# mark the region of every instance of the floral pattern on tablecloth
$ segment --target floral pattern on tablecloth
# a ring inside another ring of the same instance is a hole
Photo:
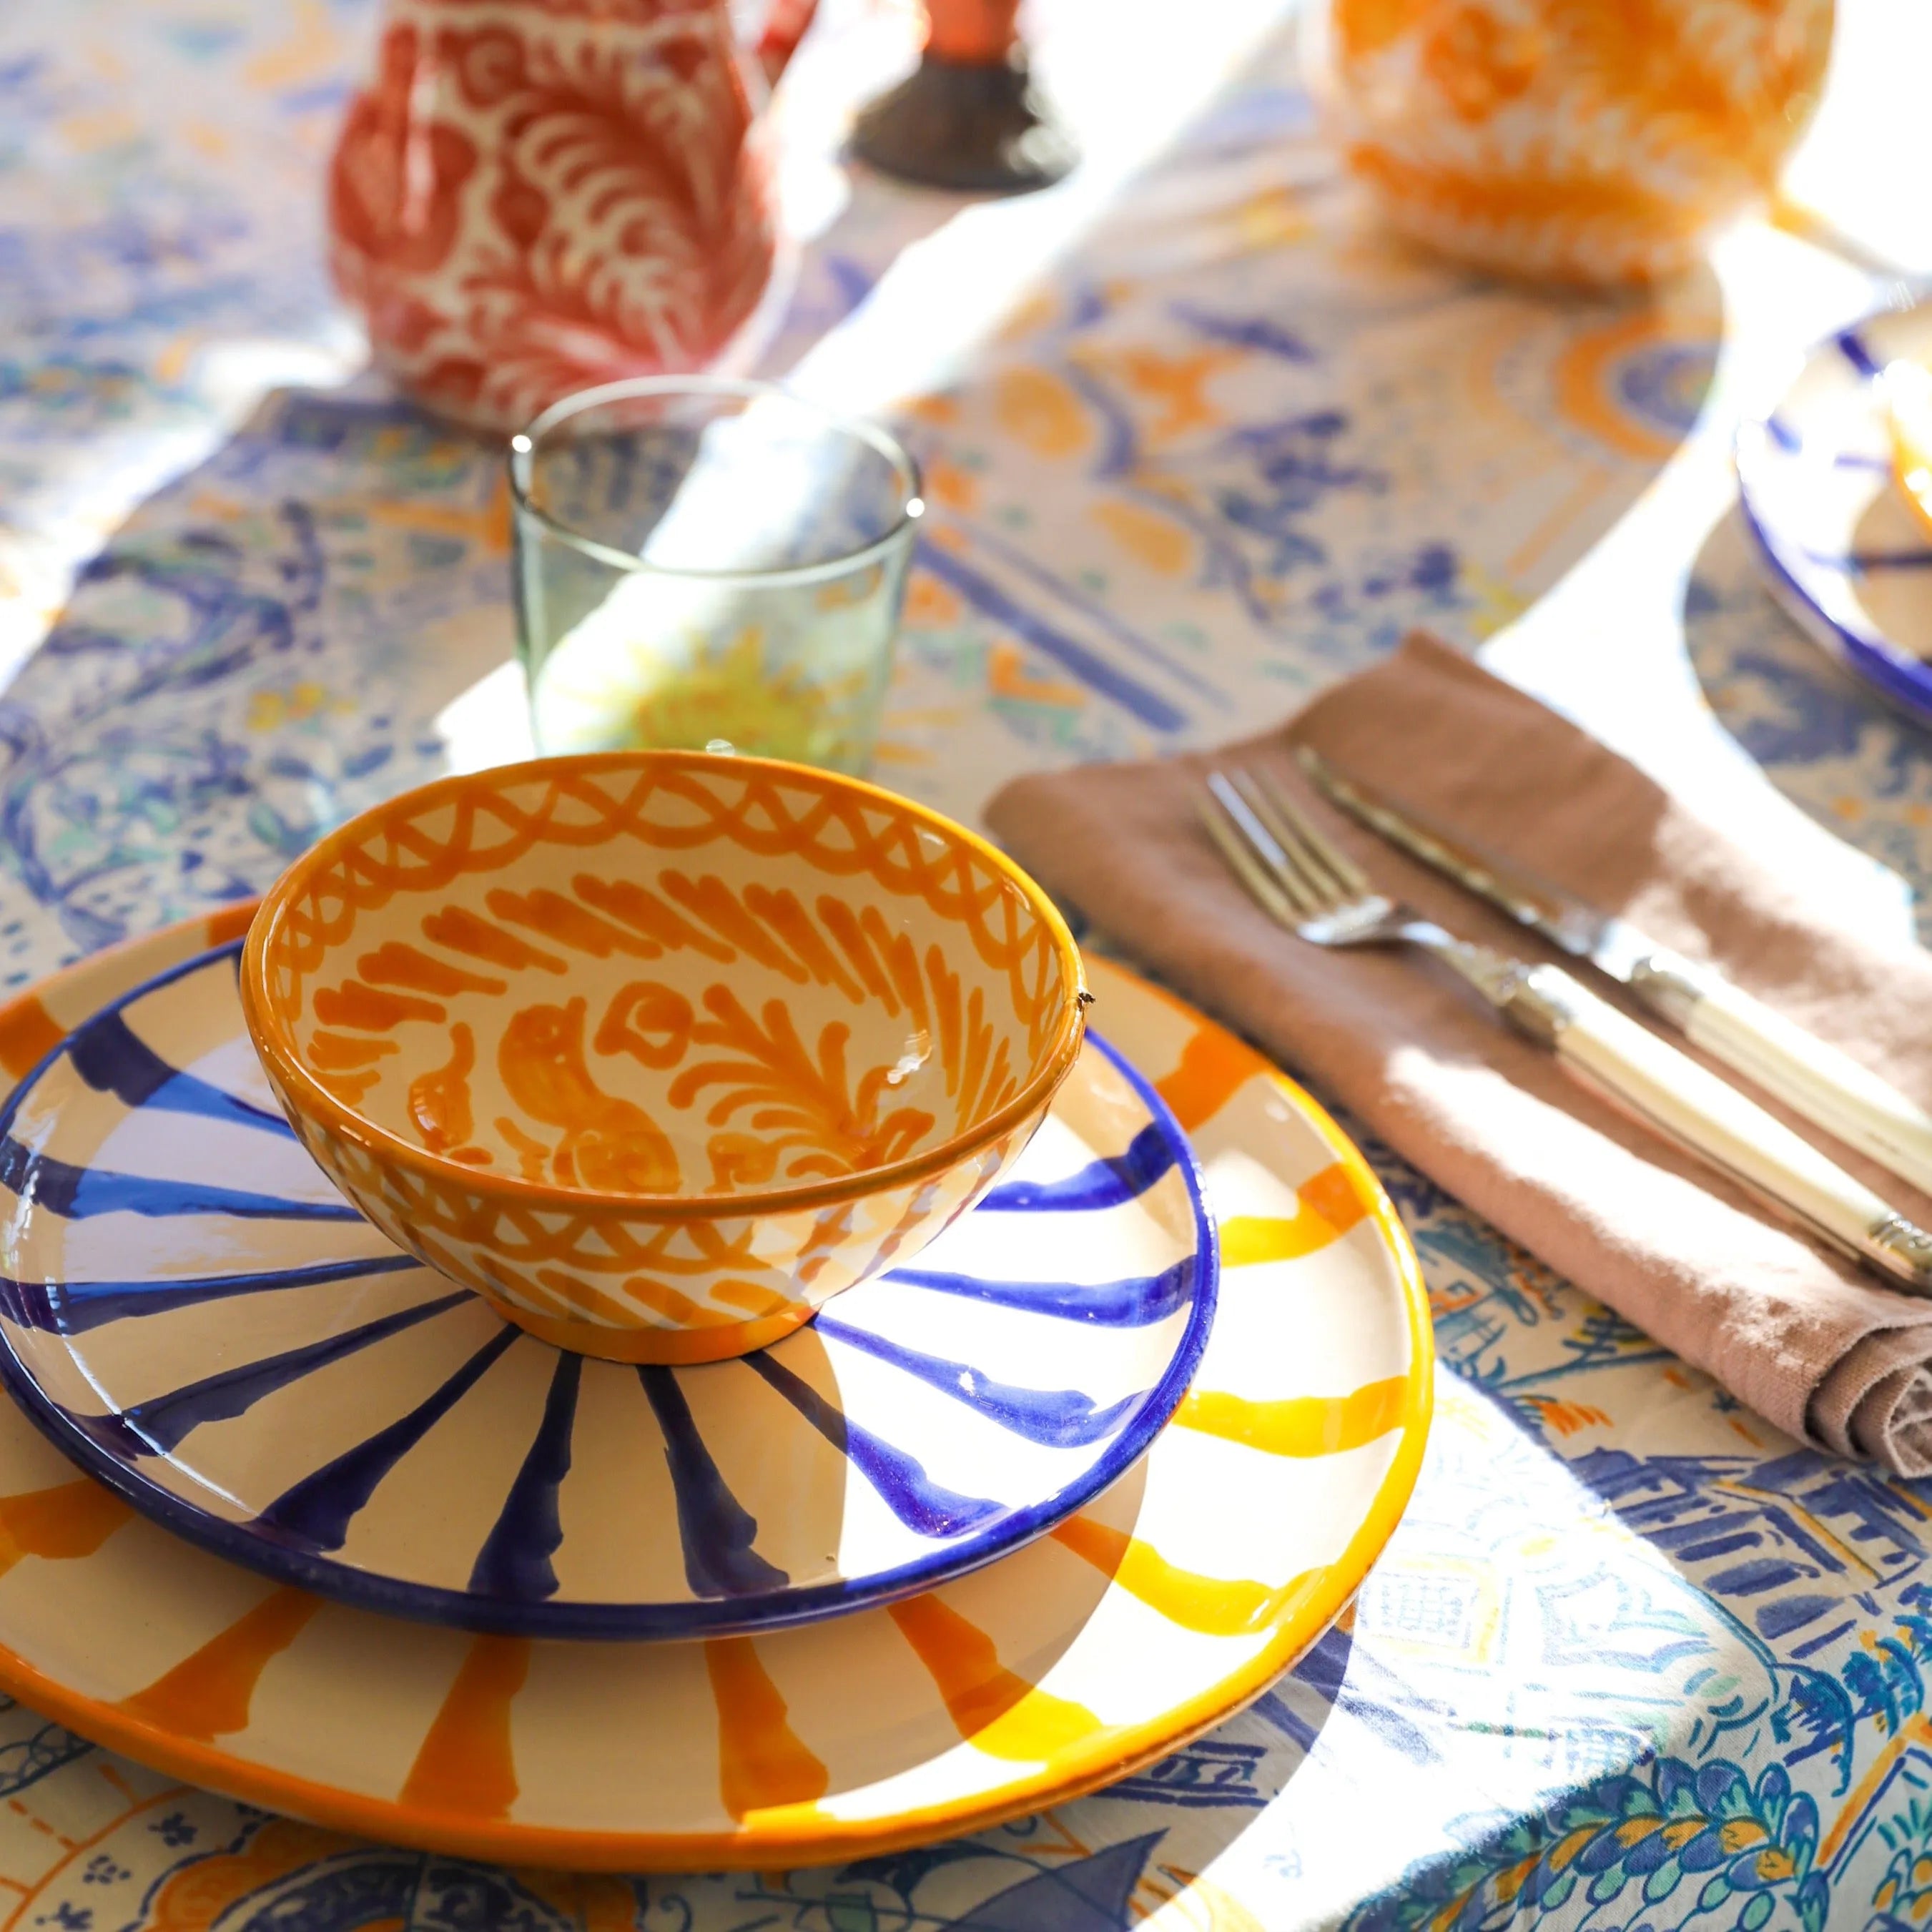
[[[16,1924],[76,1932],[270,1926],[1022,1932],[1446,1926],[1906,1928],[1932,1912],[1932,1490],[1801,1450],[1371,1146],[1421,1252],[1437,1318],[1439,1418],[1414,1505],[1348,1618],[1248,1712],[1111,1790],[977,1838],[817,1871],[629,1880],[504,1870],[348,1840],[168,1783],[13,1705],[0,1713],[0,1884]],[[1652,305],[1605,308],[1471,281],[1376,239],[1322,151],[1271,0],[1202,0],[1193,107],[1166,123],[1169,54],[1082,26],[1078,8],[1041,9],[1047,51],[1115,61],[1114,112],[1062,200],[981,211],[856,178],[828,196],[824,140],[875,44],[903,47],[906,22],[889,0],[833,0],[782,101],[808,237],[776,368],[832,390],[880,344],[916,374],[898,397],[934,506],[914,577],[879,776],[968,818],[1006,776],[1046,764],[1151,753],[1251,729],[1425,622],[1471,646],[1508,628],[1700,450],[1720,463],[1727,389],[1718,282],[1704,275]],[[428,422],[369,382],[321,271],[319,170],[373,20],[364,1],[97,0],[0,22],[0,652],[16,670],[0,699],[0,979],[14,987],[96,946],[258,890],[324,827],[452,757],[451,706],[509,655],[506,496],[494,448]],[[1780,788],[1918,886],[1932,856],[1932,768],[1922,737],[1834,671],[1769,604],[1730,518],[1654,555],[1674,612],[1660,660]],[[960,262],[1024,266],[990,338],[950,341]]]

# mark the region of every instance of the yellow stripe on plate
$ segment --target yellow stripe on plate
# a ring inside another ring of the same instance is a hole
[[[1106,1728],[1088,1708],[1043,1691],[1000,1664],[991,1636],[930,1592],[889,1606],[889,1613],[930,1674],[962,1738],[991,1756],[1018,1762],[1046,1762],[1059,1752]]]
[[[1408,1377],[1397,1375],[1364,1386],[1346,1396],[1297,1397],[1273,1401],[1255,1401],[1226,1392],[1192,1390],[1182,1400],[1172,1418],[1178,1426],[1240,1443],[1274,1455],[1299,1458],[1320,1456],[1360,1448],[1395,1428],[1401,1421],[1408,1391]]]
[[[1297,1190],[1298,1212],[1291,1217],[1233,1216],[1220,1226],[1222,1266],[1232,1268],[1300,1258],[1325,1247],[1361,1222],[1368,1206],[1348,1169],[1339,1162],[1318,1172]]]
[[[1053,1528],[1050,1535],[1172,1623],[1196,1634],[1220,1637],[1249,1636],[1271,1628],[1306,1597],[1326,1574],[1325,1567],[1305,1571],[1276,1589],[1252,1580],[1215,1579],[1172,1564],[1147,1543],[1084,1516],[1076,1516]]]

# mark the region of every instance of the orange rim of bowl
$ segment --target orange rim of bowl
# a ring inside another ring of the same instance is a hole
[[[257,1050],[300,1100],[302,1111],[320,1114],[336,1134],[372,1154],[465,1192],[580,1214],[622,1212],[663,1221],[736,1218],[821,1208],[870,1195],[955,1167],[1048,1106],[1072,1066],[1084,1036],[1088,994],[1080,951],[1064,918],[1042,887],[992,842],[935,811],[868,782],[785,760],[731,754],[654,750],[573,754],[532,760],[436,779],[358,814],[298,856],[262,897],[243,950],[239,982],[244,1019]],[[930,1149],[886,1165],[814,1184],[729,1195],[607,1193],[488,1173],[419,1149],[338,1100],[310,1074],[298,1055],[286,1021],[268,994],[267,946],[285,909],[311,878],[386,818],[418,811],[454,795],[542,778],[546,773],[646,769],[652,765],[712,773],[743,767],[880,803],[971,850],[1020,892],[1052,940],[1064,1001],[1057,1029],[1021,1092],[985,1120]]]
[[[1435,1354],[1429,1300],[1414,1249],[1391,1202],[1365,1158],[1317,1102],[1255,1048],[1237,1044],[1334,1154],[1357,1189],[1398,1278],[1411,1352],[1396,1451],[1346,1546],[1312,1590],[1247,1661],[1161,1716],[1092,1736],[1054,1760],[1004,1784],[932,1804],[882,1825],[829,1818],[814,1804],[778,1808],[738,1832],[639,1832],[527,1824],[430,1810],[394,1798],[319,1784],[298,1774],[248,1761],[68,1688],[0,1643],[0,1688],[82,1734],[177,1777],[336,1829],[489,1862],[613,1871],[765,1868],[778,1860],[823,1864],[974,1832],[1095,1790],[1168,1754],[1246,1706],[1293,1666],[1350,1604],[1400,1520],[1414,1490],[1432,1418]],[[1128,974],[1172,1008],[1224,1031],[1177,997]],[[33,993],[0,1006],[2,1022]]]

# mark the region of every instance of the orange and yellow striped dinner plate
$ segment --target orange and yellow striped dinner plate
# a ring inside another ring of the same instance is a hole
[[[1099,1499],[1031,1544],[964,1579],[884,1607],[780,1633],[664,1644],[485,1636],[387,1618],[278,1585],[171,1537],[68,1465],[11,1405],[0,1406],[0,1687],[84,1733],[178,1775],[334,1827],[488,1859],[624,1870],[777,1865],[849,1858],[986,1826],[1077,1794],[1153,1760],[1240,1707],[1301,1654],[1350,1599],[1391,1532],[1414,1484],[1430,1418],[1432,1356],[1426,1300],[1410,1244],[1362,1158],[1309,1098],[1231,1035],[1118,968],[1092,962],[1098,1022],[1160,1091],[1194,1140],[1220,1228],[1225,1271],[1218,1314],[1194,1385],[1147,1456]],[[0,1012],[0,1061],[17,1076],[98,1006],[237,929],[244,908],[83,962]]]

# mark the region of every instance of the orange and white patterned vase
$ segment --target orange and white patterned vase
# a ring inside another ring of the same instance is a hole
[[[1331,0],[1316,62],[1334,128],[1352,168],[1370,184],[1392,224],[1412,238],[1484,267],[1534,278],[1593,284],[1642,283],[1675,272],[1694,259],[1708,232],[1772,191],[1784,159],[1807,125],[1826,70],[1833,22],[1833,0]]]
[[[404,387],[440,412],[494,430],[514,430],[563,394],[613,380],[716,367],[755,334],[778,250],[769,172],[753,103],[758,84],[741,58],[726,0],[389,0],[372,82],[349,106],[328,182],[332,269],[341,292],[364,316],[374,361]],[[768,72],[779,68],[811,12],[802,0],[778,0],[759,52]]]

